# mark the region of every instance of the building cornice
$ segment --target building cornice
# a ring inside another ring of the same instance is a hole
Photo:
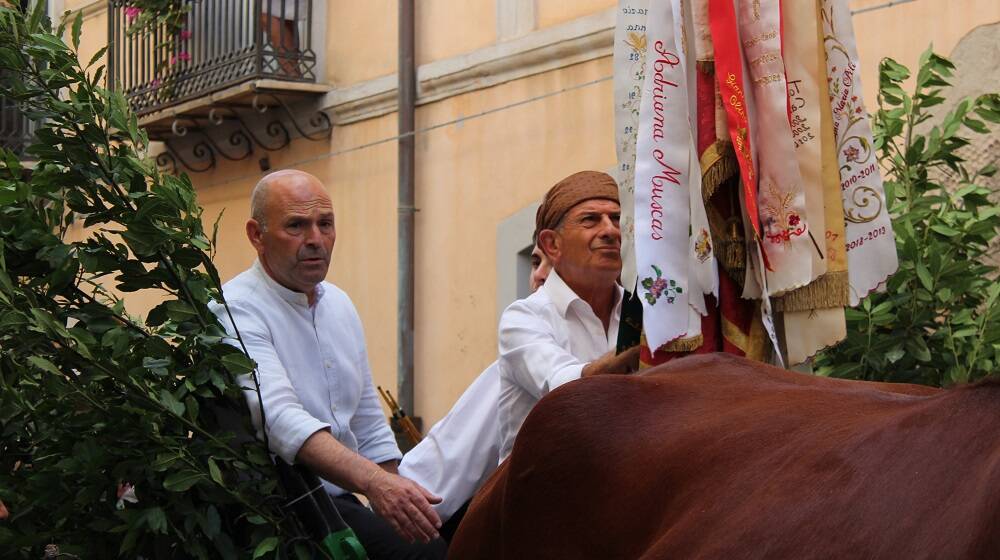
[[[76,10],[82,12],[83,19],[89,19],[89,18],[105,11],[108,3],[107,0],[89,0],[76,7]]]
[[[465,93],[611,55],[613,50],[615,15],[614,8],[559,25],[538,30],[518,38],[486,47],[458,56],[421,65],[417,72],[418,89],[417,104],[422,105]],[[335,125],[344,125],[397,111],[397,76],[388,75],[331,91],[322,98],[321,106],[330,116]]]

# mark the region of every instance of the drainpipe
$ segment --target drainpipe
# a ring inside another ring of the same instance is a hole
[[[397,351],[398,355],[397,378],[398,403],[409,415],[414,416],[414,352],[413,335],[414,313],[414,249],[415,213],[414,203],[415,165],[415,139],[414,135],[416,91],[414,0],[399,0],[398,28],[399,34],[398,56],[399,74],[398,131],[401,136],[398,142],[398,324]]]

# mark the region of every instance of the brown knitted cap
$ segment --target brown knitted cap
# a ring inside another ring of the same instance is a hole
[[[560,181],[547,192],[536,214],[536,227],[533,237],[536,241],[540,232],[545,229],[554,229],[569,210],[578,204],[587,200],[596,199],[606,199],[619,203],[619,197],[618,186],[614,179],[606,173],[594,171],[582,171],[573,174]]]

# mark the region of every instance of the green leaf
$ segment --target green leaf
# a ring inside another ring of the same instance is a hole
[[[237,352],[223,356],[220,360],[225,366],[227,370],[234,375],[239,375],[252,372],[256,368],[256,364],[244,354]]]
[[[210,475],[213,481],[214,481],[221,486],[225,486],[224,480],[221,472],[219,468],[214,459],[210,457],[208,460],[208,464]]]
[[[164,480],[163,485],[164,489],[173,492],[185,492],[204,478],[202,474],[188,470],[175,473],[170,475]]]
[[[916,274],[922,286],[929,291],[933,291],[933,279],[931,274],[923,263],[916,263]]]
[[[38,356],[32,356],[27,358],[27,361],[37,368],[38,368],[49,373],[62,376],[62,373],[52,362],[45,358]]]
[[[155,374],[162,377],[169,375],[168,367],[172,366],[172,361],[168,358],[154,358],[149,356],[145,356],[142,361],[143,367]]]
[[[144,514],[145,521],[153,532],[161,534],[167,534],[168,524],[165,512],[159,507],[155,507],[146,510]]]
[[[184,301],[174,300],[166,303],[166,308],[167,316],[174,321],[181,322],[198,318],[198,314],[195,309]]]
[[[165,389],[161,389],[159,393],[159,401],[169,410],[176,415],[179,416],[183,415],[185,408],[184,404],[179,401],[171,392]]]
[[[72,42],[74,49],[79,49],[81,32],[83,20],[83,14],[82,10],[78,11],[72,25]]]
[[[252,557],[254,560],[263,556],[269,552],[276,550],[280,542],[277,537],[272,536],[261,541],[255,549]]]
[[[961,232],[945,225],[941,224],[935,224],[931,226],[930,225],[930,229],[947,237],[955,237],[961,235]]]
[[[218,535],[221,527],[221,522],[219,514],[214,505],[209,505],[206,511],[202,528],[206,536],[211,539]]]

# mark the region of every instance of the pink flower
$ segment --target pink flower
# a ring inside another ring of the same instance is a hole
[[[151,87],[156,88],[161,86],[163,81],[159,79],[155,79],[150,83]]]
[[[119,483],[117,489],[117,499],[116,508],[120,510],[124,509],[126,502],[131,503],[137,503],[138,501],[133,485],[127,482],[125,483]]]
[[[170,64],[173,65],[180,61],[191,61],[191,55],[185,51],[181,51],[178,55],[172,56],[170,60]]]
[[[125,15],[130,23],[138,17],[141,13],[141,9],[137,7],[133,6],[125,7]]]
[[[860,150],[856,147],[852,145],[845,149],[843,153],[845,157],[848,162],[854,162],[859,160]]]
[[[180,39],[182,40],[186,40],[190,39],[192,35],[191,31],[187,30],[182,30],[180,33]]]

